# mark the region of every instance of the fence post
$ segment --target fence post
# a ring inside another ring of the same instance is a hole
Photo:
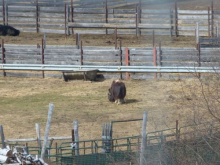
[[[75,142],[75,138],[74,129],[71,130],[72,139],[72,145],[75,146],[75,144],[73,142]],[[72,154],[75,155],[75,150],[72,150]]]
[[[196,44],[200,43],[199,42],[199,23],[197,21],[196,26]]]
[[[78,50],[80,47],[80,41],[79,43],[80,39],[80,34],[76,33],[76,45]]]
[[[210,7],[208,7],[208,35],[210,38]]]
[[[102,126],[102,152],[105,153],[111,153],[113,151],[112,146],[112,137],[111,132],[112,132],[111,130],[112,126],[111,128],[111,123],[104,123]]]
[[[74,22],[74,18],[73,20],[74,15],[73,2],[73,0],[71,0],[71,22]],[[72,29],[72,34],[74,34],[73,27]]]
[[[3,127],[4,126],[0,125],[0,132],[1,138],[2,148],[6,148],[5,139],[3,128]]]
[[[200,44],[201,43],[197,44],[198,50],[198,67],[201,67],[201,51]],[[201,73],[198,73],[198,77],[200,78],[201,77]]]
[[[76,145],[75,146],[75,154],[78,155],[79,155],[79,140],[78,127],[78,121],[74,121],[74,136]]]
[[[129,49],[127,48],[125,48],[125,60],[126,66],[130,66],[130,62],[129,53]],[[129,80],[130,79],[130,75],[127,71],[126,73],[126,79]]]
[[[172,28],[173,30],[172,25],[172,13],[173,13],[170,7],[170,36],[172,39]]]
[[[161,60],[161,53],[162,55],[161,51],[162,53],[161,46],[161,40],[159,43],[159,57],[158,62],[160,67],[162,65]],[[159,76],[162,77],[162,75],[163,74],[159,73]]]
[[[105,22],[108,23],[108,5],[107,7],[108,3],[107,5],[107,0],[106,0],[105,5],[106,3],[105,8],[105,15],[106,19],[105,17]],[[108,33],[108,29],[106,27],[106,36]]]
[[[156,66],[157,66],[157,51],[155,46],[153,49],[153,65]],[[154,73],[154,77],[156,80],[157,76],[157,73]]]
[[[135,15],[136,23],[136,38],[140,37],[139,36],[139,32],[137,31],[139,31],[138,24],[138,8],[136,4],[136,11]]]
[[[65,18],[65,37],[67,37],[67,7],[65,2],[64,6]]]
[[[117,27],[115,27],[114,35],[115,37],[115,49],[117,49]]]
[[[36,0],[35,4],[36,2],[36,32],[39,33],[39,26],[38,22],[39,18],[38,20],[39,15],[39,11],[38,0]]]
[[[41,58],[42,62],[42,65],[44,65],[44,39],[42,39],[42,60]],[[43,70],[42,72],[42,78],[44,78],[45,77],[44,72]]]
[[[80,64],[83,65],[83,54],[82,41],[81,42],[80,46],[81,54],[81,59]]]
[[[146,164],[144,156],[144,152],[146,151],[146,144],[147,136],[146,132],[147,120],[147,111],[145,111],[143,116],[142,131],[142,140],[141,144],[140,159],[140,165],[144,165]]]
[[[5,5],[4,9],[5,7],[5,25],[8,25],[8,5],[6,1]]]
[[[2,47],[1,45],[2,49],[2,64],[5,64],[5,52],[4,43],[4,39],[2,39]],[[4,69],[3,71],[3,77],[7,76],[6,75],[6,73]]]
[[[175,26],[175,37],[178,37],[178,13],[177,6],[177,2],[175,2],[175,15],[174,19],[176,20],[174,20]]]
[[[52,115],[54,107],[54,104],[50,103],[49,106],[48,115],[47,122],[45,130],[44,139],[42,148],[41,153],[41,158],[44,159],[46,148],[47,143],[48,139],[49,132],[51,123]]]
[[[152,47],[156,46],[155,45],[155,34],[153,29],[152,34]]]
[[[215,36],[214,35],[214,16],[213,13],[214,15],[213,6],[213,2],[212,0],[211,7],[211,37]]]
[[[120,39],[120,51],[119,49],[120,53],[120,66],[122,66],[122,41]],[[120,73],[120,79],[122,79],[122,73]]]
[[[5,25],[5,0],[2,0],[2,7],[3,21],[3,25]]]
[[[40,124],[39,123],[35,123],[36,132],[37,134],[37,138],[39,150],[41,149],[41,139],[40,128]]]
[[[180,134],[179,129],[179,123],[177,119],[176,122],[176,141],[179,141],[180,136],[179,132]]]

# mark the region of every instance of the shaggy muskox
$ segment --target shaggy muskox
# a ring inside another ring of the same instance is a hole
[[[124,99],[126,95],[126,87],[124,83],[118,80],[114,81],[113,81],[110,88],[109,87],[108,96],[109,101],[114,102],[118,104],[120,104],[125,103]]]
[[[8,35],[11,36],[18,36],[20,33],[20,31],[11,26],[7,25],[0,25],[0,35],[4,36]]]

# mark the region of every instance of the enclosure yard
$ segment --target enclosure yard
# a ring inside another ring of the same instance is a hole
[[[94,82],[80,80],[65,82],[61,79],[51,78],[20,78],[0,77],[0,110],[1,114],[0,117],[1,125],[3,125],[6,139],[25,138],[36,138],[35,123],[41,123],[42,136],[44,131],[46,123],[49,103],[54,103],[55,107],[51,127],[50,136],[71,136],[71,130],[73,126],[73,121],[78,119],[79,125],[79,135],[81,140],[101,138],[101,132],[102,124],[110,121],[142,118],[143,112],[147,110],[149,113],[147,130],[150,131],[171,127],[175,127],[175,121],[179,120],[182,126],[186,124],[186,117],[188,125],[193,112],[189,107],[182,108],[183,104],[187,105],[194,99],[189,93],[184,95],[182,92],[183,89],[189,90],[187,86],[190,84],[194,84],[196,80],[191,79],[187,80],[170,80],[166,79],[154,80],[132,80],[124,81],[127,87],[126,104],[120,105],[109,102],[107,98],[107,92],[113,79]],[[114,127],[113,137],[121,137],[140,134],[141,122],[117,124]]]
[[[192,119],[195,114],[195,110],[190,106],[192,102],[197,101],[201,98],[201,89],[197,79],[184,79],[186,80],[170,79],[130,80],[124,81],[127,88],[126,104],[121,105],[117,105],[108,101],[107,96],[108,89],[113,79],[93,82],[78,80],[65,82],[61,79],[53,78],[30,78],[0,77],[0,124],[4,127],[5,139],[29,138],[36,137],[35,123],[41,123],[41,134],[43,135],[47,119],[48,107],[49,103],[54,103],[55,106],[52,121],[50,136],[71,136],[71,130],[73,126],[73,121],[78,119],[79,125],[79,136],[80,140],[101,138],[102,132],[102,124],[110,121],[142,118],[144,111],[148,110],[148,116],[147,131],[151,131],[163,129],[170,127],[174,127],[178,119],[181,126],[193,123]],[[161,40],[162,46],[175,47],[195,47],[195,37],[183,37],[155,36],[155,42],[157,46]],[[36,45],[41,43],[44,33],[27,33],[21,32],[20,36],[16,37],[0,37],[5,40],[5,44],[31,44]],[[80,35],[84,46],[109,46],[114,47],[114,35]],[[142,36],[138,39],[133,35],[118,35],[118,40],[122,40],[122,47],[143,47],[152,46],[152,35]],[[140,122],[118,124],[114,128],[113,137],[120,137],[140,134],[142,122]],[[75,35],[71,35],[65,38],[65,35],[57,34],[47,34],[47,45],[75,45],[76,40]],[[198,9],[204,9],[203,6],[210,5],[210,2],[204,0],[198,5]],[[199,111],[200,115],[204,118],[209,115],[207,111]],[[200,1],[192,1],[194,5]],[[193,87],[195,93],[190,92]],[[183,4],[183,1],[179,1],[178,4]]]

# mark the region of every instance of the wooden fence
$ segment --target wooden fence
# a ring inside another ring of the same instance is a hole
[[[38,64],[61,65],[78,65],[109,66],[123,66],[127,65],[136,66],[184,66],[189,67],[208,66],[219,66],[220,56],[219,57],[220,51],[218,48],[201,48],[198,50],[195,48],[174,48],[162,47],[152,48],[128,48],[120,47],[116,48],[112,47],[99,47],[85,46],[81,45],[78,49],[78,46],[62,46],[54,45],[56,46],[47,45],[45,49],[44,44],[35,46],[31,45],[5,45],[2,42],[2,55],[0,58],[2,63],[11,64]],[[59,72],[28,72],[9,71],[0,73],[1,76],[32,77],[32,76],[43,77],[60,77],[63,75]],[[141,74],[136,73],[134,74],[130,74],[130,77],[134,79],[142,79],[153,78],[156,74],[151,73]],[[104,76],[106,78],[110,78],[115,77],[119,78],[119,74],[105,73]],[[173,74],[157,74],[157,75],[164,77],[169,77]],[[126,74],[122,74],[122,78],[126,79],[127,75]],[[182,74],[181,77],[185,77]]]
[[[152,30],[154,30],[156,35],[165,35],[176,36],[180,35],[187,36],[195,36],[196,23],[199,23],[200,36],[214,36],[218,31],[218,23],[220,19],[220,11],[213,9],[213,3],[205,10],[184,10],[178,8],[178,4],[174,5],[174,9],[152,10],[142,9],[139,5],[127,8],[128,9],[122,9],[113,7],[112,4],[119,3],[125,4],[136,3],[136,5],[138,0],[125,0],[117,2],[115,0],[101,1],[98,5],[94,6],[94,1],[82,0],[84,1],[60,1],[44,0],[26,1],[22,3],[19,1],[15,2],[10,0],[2,0],[0,4],[0,23],[11,25],[25,32],[39,32],[67,34],[75,33],[88,34],[110,34],[114,33],[114,29],[118,28],[118,34],[136,34],[137,36],[141,35],[152,34]]]

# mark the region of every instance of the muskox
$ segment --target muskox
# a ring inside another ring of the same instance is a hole
[[[120,104],[125,103],[124,99],[126,95],[126,87],[124,83],[118,80],[114,81],[113,81],[110,88],[109,89],[108,94],[108,98],[110,102],[114,102],[118,104]]]
[[[7,25],[0,25],[0,35],[4,36],[8,35],[11,36],[18,36],[20,33],[20,31],[11,26]]]

